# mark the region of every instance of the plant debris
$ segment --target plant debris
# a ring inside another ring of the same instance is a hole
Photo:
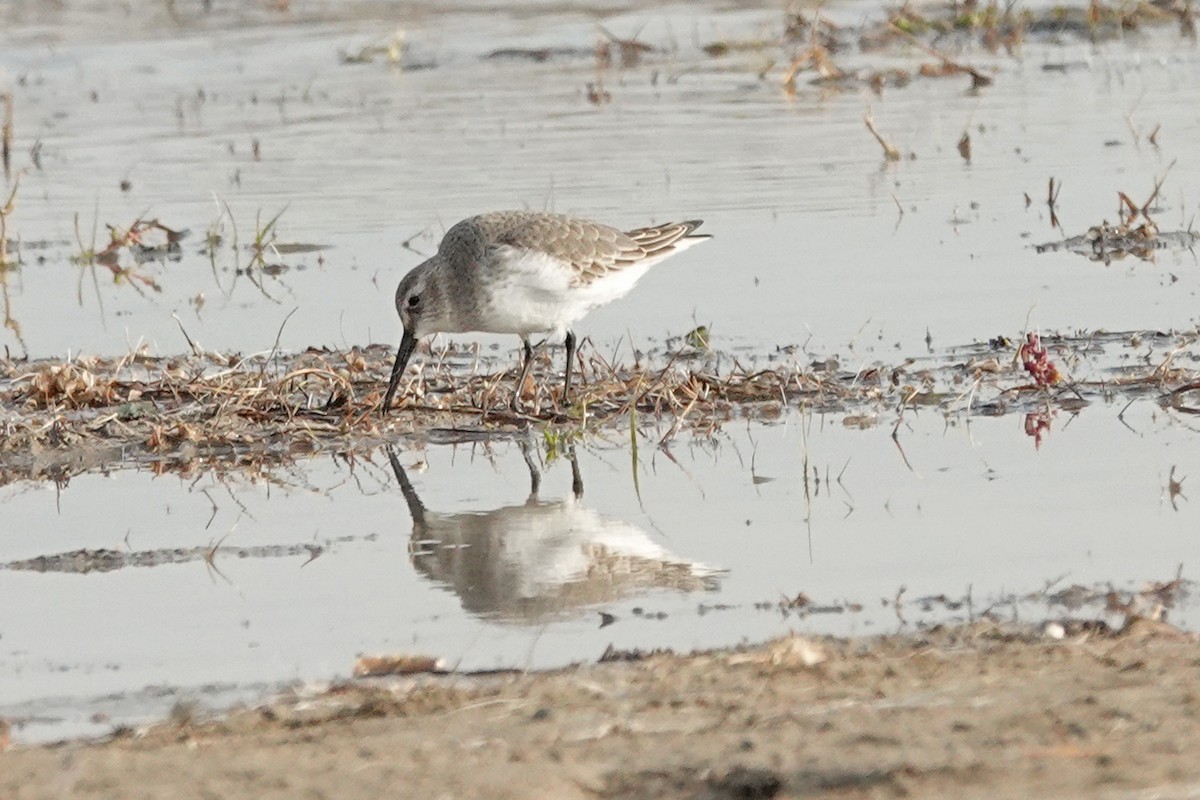
[[[854,28],[840,26],[827,19],[819,9],[810,13],[794,6],[786,12],[780,35],[743,40],[721,40],[700,44],[700,50],[712,58],[724,58],[736,53],[761,53],[782,47],[785,56],[778,61],[787,65],[781,83],[786,94],[794,94],[799,74],[811,71],[811,84],[826,89],[855,91],[865,87],[878,94],[886,87],[901,87],[918,78],[970,77],[968,92],[977,92],[994,83],[994,74],[950,52],[974,53],[995,63],[995,56],[1019,57],[1021,44],[1031,37],[1053,42],[1068,38],[1100,42],[1146,29],[1176,24],[1182,37],[1195,38],[1194,14],[1190,2],[1110,4],[1095,0],[1084,6],[1030,9],[994,1],[965,0],[921,8],[908,2]],[[932,62],[921,60],[910,66],[881,65],[874,57],[911,54],[915,50],[936,60]],[[759,74],[764,78],[777,61]]]
[[[153,261],[179,261],[182,257],[180,241],[188,235],[189,231],[172,229],[155,219],[147,220],[139,218],[125,228],[109,225],[109,243],[100,250],[96,250],[94,242],[91,247],[84,247],[80,239],[81,252],[74,259],[78,265],[89,265],[98,264],[109,269],[115,279],[127,279],[135,288],[139,284],[158,292],[163,291],[153,277],[138,271],[135,267]],[[122,266],[123,254],[128,254],[134,264]]]
[[[356,660],[352,674],[357,678],[377,677],[426,673],[445,673],[447,669],[442,659],[423,655],[399,654],[401,655],[361,656]]]
[[[1165,176],[1157,181],[1149,198],[1142,204],[1135,203],[1125,191],[1118,191],[1118,223],[1112,224],[1106,219],[1088,229],[1085,234],[1035,246],[1036,252],[1041,253],[1067,250],[1079,253],[1094,261],[1106,264],[1130,256],[1146,261],[1153,261],[1156,251],[1165,249],[1182,250],[1191,249],[1200,238],[1200,233],[1191,230],[1170,232],[1160,232],[1158,225],[1150,215],[1161,190]],[[1055,210],[1058,193],[1051,177],[1048,205],[1050,209],[1052,227],[1061,228]]]
[[[343,351],[312,349],[294,355],[242,356],[197,350],[190,356],[160,357],[132,354],[119,358],[82,357],[68,361],[0,360],[0,485],[31,478],[65,482],[71,475],[117,461],[190,474],[205,465],[281,463],[315,451],[368,449],[399,433],[433,439],[508,437],[535,424],[581,431],[633,424],[661,429],[660,447],[682,432],[709,437],[735,419],[773,420],[793,409],[873,419],[918,408],[970,414],[1038,413],[1059,409],[1074,413],[1094,400],[1155,398],[1165,410],[1200,414],[1200,372],[1193,365],[1200,361],[1200,331],[1173,333],[1098,333],[1070,336],[1029,336],[1014,354],[1010,340],[1002,337],[896,365],[874,364],[849,372],[828,359],[806,364],[793,360],[751,370],[724,354],[687,347],[660,355],[655,364],[613,365],[594,353],[582,363],[584,381],[572,389],[572,405],[562,407],[555,381],[533,381],[527,412],[518,414],[507,409],[515,369],[490,370],[492,363],[470,350],[425,351],[424,364],[405,379],[399,401],[383,420],[378,414],[392,359],[391,348],[380,345]],[[1073,380],[1064,381],[1055,362],[1070,364]],[[1036,382],[1022,382],[1017,360]],[[1103,355],[1115,349],[1117,365]]]
[[[96,572],[104,573],[131,567],[146,567],[202,561],[214,564],[218,556],[246,559],[279,558],[304,556],[310,561],[319,556],[327,545],[311,543],[307,544],[248,546],[239,547],[215,545],[210,547],[170,548],[140,551],[123,551],[108,549],[84,549],[38,556],[28,559],[0,564],[0,570],[85,574]],[[337,542],[351,542],[355,537],[340,537]]]
[[[1056,384],[1062,379],[1055,365],[1050,361],[1046,350],[1041,344],[1039,334],[1030,332],[1019,350],[1019,356],[1026,371],[1032,376],[1039,387],[1048,387]]]

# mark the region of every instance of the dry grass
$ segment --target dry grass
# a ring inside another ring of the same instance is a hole
[[[19,261],[10,258],[8,247],[8,219],[15,210],[16,206],[16,199],[20,181],[18,177],[14,182],[11,190],[6,200],[0,206],[0,272],[16,266]]]
[[[188,357],[79,358],[70,362],[0,360],[0,412],[4,413],[0,441],[0,485],[29,477],[63,480],[96,464],[79,453],[105,451],[113,461],[149,463],[154,469],[190,472],[202,465],[280,463],[317,450],[351,452],[400,436],[504,436],[533,425],[578,432],[633,426],[665,447],[676,435],[711,436],[733,419],[775,420],[796,409],[843,416],[845,424],[860,427],[897,424],[909,411],[979,414],[1075,412],[1093,400],[1156,398],[1163,407],[1188,415],[1200,412],[1200,372],[1182,365],[1200,363],[1199,332],[1181,334],[1098,334],[1068,338],[1042,336],[1043,360],[1061,376],[1052,386],[1032,382],[1016,357],[1018,345],[1003,337],[927,359],[844,371],[834,363],[777,363],[751,371],[728,359],[687,348],[650,365],[618,366],[595,355],[581,361],[582,383],[573,387],[570,407],[560,406],[558,377],[547,374],[527,384],[523,402],[529,413],[508,411],[516,369],[493,371],[467,351],[443,350],[419,356],[422,369],[410,369],[395,407],[384,418],[379,409],[393,353],[389,347],[241,357],[199,351]],[[1119,366],[1104,366],[1108,350],[1125,357]],[[542,354],[538,372],[548,373],[548,355]],[[1141,357],[1147,346],[1157,357]]]
[[[0,208],[0,303],[3,309],[3,326],[11,331],[21,347],[27,351],[20,325],[12,314],[12,306],[7,273],[20,265],[20,258],[10,258],[8,232],[8,221],[16,206],[16,199],[20,181],[20,175],[18,175],[6,200]]]

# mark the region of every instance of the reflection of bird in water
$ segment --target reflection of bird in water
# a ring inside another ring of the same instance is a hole
[[[633,525],[604,517],[582,505],[583,483],[573,448],[569,455],[573,479],[573,496],[553,501],[539,499],[540,474],[524,442],[521,447],[531,475],[531,493],[525,503],[484,511],[443,514],[426,510],[392,449],[387,454],[413,517],[411,560],[418,571],[462,597],[463,608],[481,616],[522,623],[536,624],[586,606],[607,603],[651,589],[672,589],[685,592],[718,589],[718,570],[674,556]]]

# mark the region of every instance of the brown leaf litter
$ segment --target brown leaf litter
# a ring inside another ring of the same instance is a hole
[[[596,354],[581,360],[582,376],[564,407],[556,380],[541,378],[526,384],[523,400],[529,413],[508,411],[516,369],[498,369],[468,349],[427,352],[401,385],[400,400],[384,417],[379,411],[393,352],[387,346],[248,356],[197,351],[189,356],[78,357],[69,361],[0,360],[0,486],[20,479],[63,479],[113,461],[148,464],[155,470],[190,473],[202,466],[277,463],[317,451],[351,452],[403,437],[503,437],[537,424],[584,431],[637,424],[644,435],[653,427],[661,447],[681,432],[704,438],[735,419],[774,420],[793,410],[846,415],[869,427],[886,415],[895,420],[911,409],[973,414],[1075,412],[1095,399],[1155,397],[1163,407],[1186,414],[1200,410],[1200,372],[1195,367],[1200,331],[1041,335],[1038,362],[1061,380],[1026,383],[1013,341],[1003,337],[896,364],[874,363],[853,371],[842,369],[835,358],[802,363],[793,350],[781,350],[753,369],[724,354],[687,347],[631,366],[609,364]],[[549,355],[541,354],[539,368],[548,371]]]

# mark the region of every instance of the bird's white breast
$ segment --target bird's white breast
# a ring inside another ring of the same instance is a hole
[[[634,264],[584,284],[576,284],[576,273],[570,265],[548,254],[527,249],[502,246],[495,249],[488,260],[479,266],[482,289],[478,317],[479,331],[525,335],[546,332],[559,335],[590,311],[625,295],[645,273],[650,264]]]

